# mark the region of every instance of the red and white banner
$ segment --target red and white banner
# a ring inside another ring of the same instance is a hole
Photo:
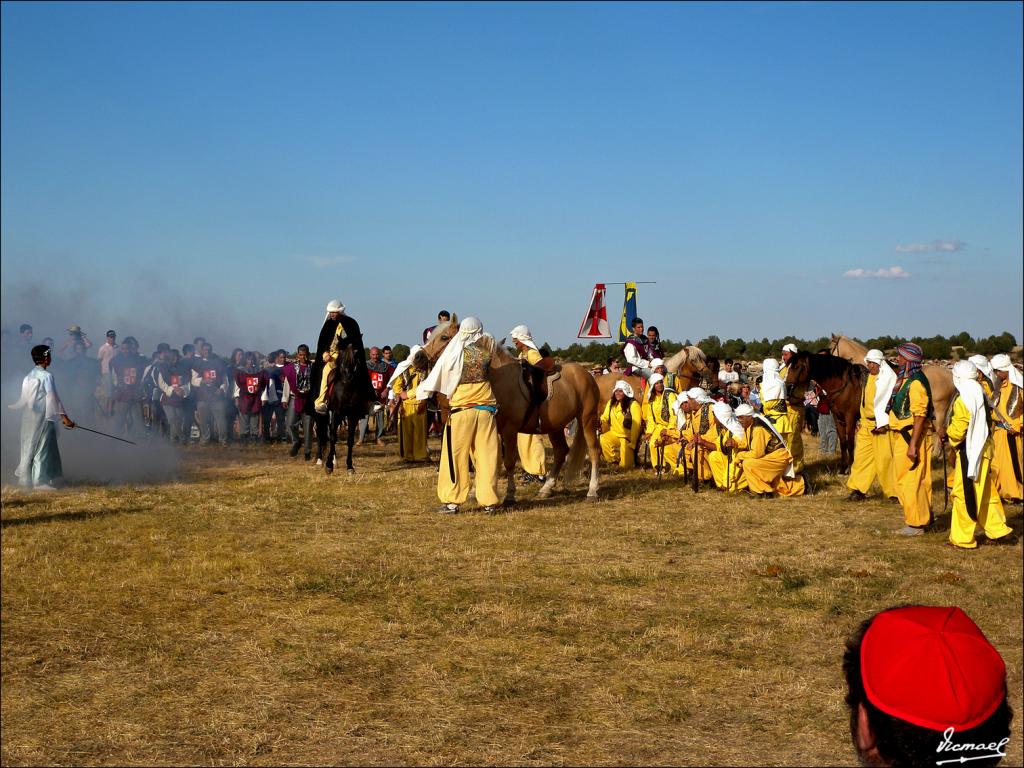
[[[597,283],[594,287],[589,309],[580,327],[578,338],[612,338],[605,305],[605,284]]]

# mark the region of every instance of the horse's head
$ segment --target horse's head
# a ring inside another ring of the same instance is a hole
[[[796,402],[798,398],[801,405],[803,398],[810,381],[811,359],[811,352],[801,351],[791,357],[788,364],[785,382],[789,401]]]
[[[830,337],[829,354],[837,356],[840,344],[843,338],[844,337],[840,334],[831,333]]]
[[[440,323],[436,326],[414,361],[418,368],[426,370],[432,367],[459,329],[459,318],[453,313],[451,320]]]

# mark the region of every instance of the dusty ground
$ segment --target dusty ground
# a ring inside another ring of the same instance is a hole
[[[696,496],[677,481],[656,482],[651,473],[605,472],[600,503],[583,504],[583,485],[541,504],[530,485],[518,510],[498,516],[436,514],[433,467],[403,468],[389,446],[358,450],[356,475],[329,477],[278,449],[192,449],[185,454],[178,483],[76,487],[46,496],[5,488],[2,495],[2,754],[3,764],[297,764],[362,763],[855,765],[847,733],[840,663],[844,638],[870,613],[898,603],[958,604],[976,620],[1007,661],[1012,706],[1018,714],[1006,764],[1022,764],[1022,561],[1020,545],[963,552],[948,547],[943,529],[908,542],[892,533],[902,522],[898,506],[880,501],[850,506],[841,479],[820,463],[810,465],[820,494],[802,499],[761,501],[706,491]],[[1020,507],[1014,507],[1010,525],[1021,531]]]

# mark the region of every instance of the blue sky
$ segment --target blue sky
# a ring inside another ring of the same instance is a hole
[[[412,343],[441,307],[479,316],[496,336],[525,321],[539,339],[558,345],[573,341],[596,281],[656,280],[639,290],[639,314],[670,338],[850,335],[1012,332],[1022,337],[1022,7],[1020,3],[426,4],[53,4],[5,2],[2,7],[2,90],[0,198],[4,328],[23,322],[121,327],[158,333],[164,320],[173,343],[202,332],[223,345],[266,348],[314,341],[328,299],[342,298],[370,343]],[[609,294],[613,326],[621,306],[621,288]]]

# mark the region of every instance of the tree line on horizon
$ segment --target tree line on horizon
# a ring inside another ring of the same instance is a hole
[[[954,347],[961,347],[968,354],[982,354],[990,357],[1000,353],[1010,354],[1017,345],[1017,340],[1012,333],[1005,331],[1001,334],[975,338],[965,331],[951,336],[919,337],[883,336],[866,339],[848,337],[868,347],[880,349],[889,354],[895,354],[896,346],[907,341],[920,345],[927,359],[951,359]],[[766,337],[758,340],[729,339],[723,342],[717,335],[710,335],[695,344],[709,357],[750,361],[760,361],[767,358],[780,358],[783,345],[793,342],[799,349],[813,352],[828,351],[831,345],[830,337],[824,336],[813,339],[803,339],[791,336],[770,340]],[[541,351],[549,351],[552,356],[577,362],[604,365],[612,356],[622,360],[622,342],[601,343],[592,341],[586,344],[576,342],[564,348],[552,348],[545,344]],[[668,356],[693,343],[689,339],[680,343],[662,338],[661,343],[664,353]]]

